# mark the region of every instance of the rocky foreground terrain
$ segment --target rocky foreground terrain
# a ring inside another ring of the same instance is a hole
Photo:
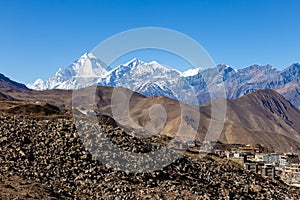
[[[51,120],[44,118],[35,119],[16,115],[0,114],[0,199],[11,199],[15,198],[22,199],[300,199],[300,191],[290,187],[276,180],[265,179],[258,175],[246,172],[234,163],[210,156],[204,158],[184,156],[160,170],[138,173],[128,173],[116,170],[102,164],[86,150],[77,132],[72,119],[64,118],[52,118]],[[154,150],[164,145],[170,139],[165,137],[137,138],[126,134],[112,123],[108,125],[101,125],[100,135],[104,134],[118,146],[128,151],[144,152]]]

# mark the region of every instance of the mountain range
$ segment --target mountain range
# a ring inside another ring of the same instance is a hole
[[[127,63],[118,66],[114,68],[109,68],[91,53],[86,53],[69,66],[65,68],[60,68],[55,75],[47,80],[38,79],[33,83],[27,85],[27,87],[36,90],[63,89],[68,89],[82,88],[95,85],[104,86],[113,86],[111,87],[121,86],[137,92],[147,96],[164,96],[187,103],[195,103],[191,101],[191,96],[196,98],[196,104],[202,105],[202,104],[219,97],[211,97],[209,93],[213,90],[218,90],[218,87],[221,83],[225,88],[226,98],[233,99],[240,97],[253,91],[269,88],[277,91],[298,108],[300,108],[300,64],[296,63],[289,66],[281,71],[269,65],[262,66],[254,65],[237,70],[227,65],[222,64],[212,68],[203,69],[199,68],[193,69],[183,72],[173,69],[168,68],[154,61],[146,63],[135,58]]]
[[[136,59],[112,69],[106,68],[104,64],[92,54],[87,53],[67,68],[61,69],[51,78],[45,81],[39,80],[32,84],[25,85],[11,80],[0,73],[0,94],[1,112],[24,114],[53,113],[57,115],[66,112],[71,114],[70,110],[74,107],[74,100],[81,102],[80,107],[88,110],[91,103],[96,103],[97,112],[113,117],[112,106],[112,95],[115,88],[121,88],[125,93],[135,91],[140,93],[133,92],[129,104],[131,121],[116,121],[124,128],[128,130],[134,130],[138,127],[150,127],[164,135],[175,136],[179,124],[183,123],[188,129],[197,131],[197,137],[203,140],[213,117],[211,113],[212,104],[217,105],[222,102],[218,99],[209,99],[207,84],[216,85],[221,83],[225,84],[227,109],[225,120],[217,123],[225,123],[219,141],[226,143],[242,143],[263,144],[273,149],[285,152],[291,148],[300,153],[300,125],[299,120],[300,116],[299,105],[299,64],[294,64],[281,71],[277,70],[270,65],[262,66],[254,65],[247,68],[236,70],[226,65],[219,65],[215,68],[190,70],[182,73],[177,70],[167,68],[154,61],[149,63],[142,62]],[[201,106],[187,105],[191,113],[200,111],[200,121],[192,115],[183,119],[178,100],[185,102],[178,94],[183,94],[178,89],[179,84],[186,92],[195,91]],[[163,120],[165,113],[157,112],[152,113],[152,118],[161,120],[152,123],[149,112],[154,105],[162,105],[167,113],[165,124],[158,123]],[[96,102],[85,102],[85,95],[88,90],[96,91]],[[75,95],[71,89],[77,89]],[[96,88],[91,86],[97,84]]]

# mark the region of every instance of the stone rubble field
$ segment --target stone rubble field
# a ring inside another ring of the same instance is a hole
[[[99,135],[95,131],[89,132],[90,128],[80,134],[80,138],[73,120],[68,118],[38,119],[1,114],[0,119],[0,199],[134,199],[296,199],[300,199],[299,189],[290,187],[278,181],[264,178],[259,175],[245,171],[235,163],[210,156],[201,157],[191,157],[184,155],[162,169],[153,171],[127,172],[102,164],[99,160],[105,158],[105,162],[115,166],[117,161],[122,161],[115,156],[120,156],[130,168],[131,154],[112,155],[110,151],[112,143],[127,152],[140,153],[150,152],[148,159],[153,159],[153,167],[159,166],[159,161],[173,156],[172,152],[164,157],[154,158],[151,154],[166,145],[171,138],[165,137],[138,138],[124,133],[118,126],[102,125],[97,126]],[[95,144],[101,145],[100,151]],[[82,126],[86,123],[82,121]]]

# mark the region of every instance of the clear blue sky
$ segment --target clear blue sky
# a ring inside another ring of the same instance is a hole
[[[65,67],[85,52],[90,51],[98,44],[112,35],[129,29],[141,27],[160,27],[169,28],[183,33],[191,37],[201,44],[208,52],[216,63],[224,63],[236,68],[246,67],[252,64],[270,64],[281,69],[295,62],[300,62],[300,20],[299,15],[300,1],[294,0],[220,0],[178,1],[174,0],[164,1],[151,0],[123,1],[82,0],[25,0],[21,1],[11,0],[0,0],[0,72],[15,80],[25,83],[31,82],[38,78],[47,78],[53,75],[59,67]]]

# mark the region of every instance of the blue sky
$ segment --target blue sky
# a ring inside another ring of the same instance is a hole
[[[65,67],[85,52],[91,51],[101,42],[111,36],[125,30],[141,27],[162,27],[172,29],[183,33],[194,39],[206,49],[216,63],[224,63],[236,68],[246,67],[252,64],[258,64],[262,65],[269,64],[281,69],[295,62],[300,62],[300,26],[299,13],[300,1],[294,0],[229,0],[219,1],[215,0],[191,1],[183,0],[179,1],[173,0],[166,1],[148,0],[131,1],[65,0],[25,0],[21,1],[11,0],[0,2],[0,72],[15,80],[25,83],[32,82],[38,78],[47,78],[53,75],[59,67]],[[153,58],[154,53],[152,56],[143,55],[141,59],[146,61],[155,60],[167,65],[175,65],[172,61]]]

